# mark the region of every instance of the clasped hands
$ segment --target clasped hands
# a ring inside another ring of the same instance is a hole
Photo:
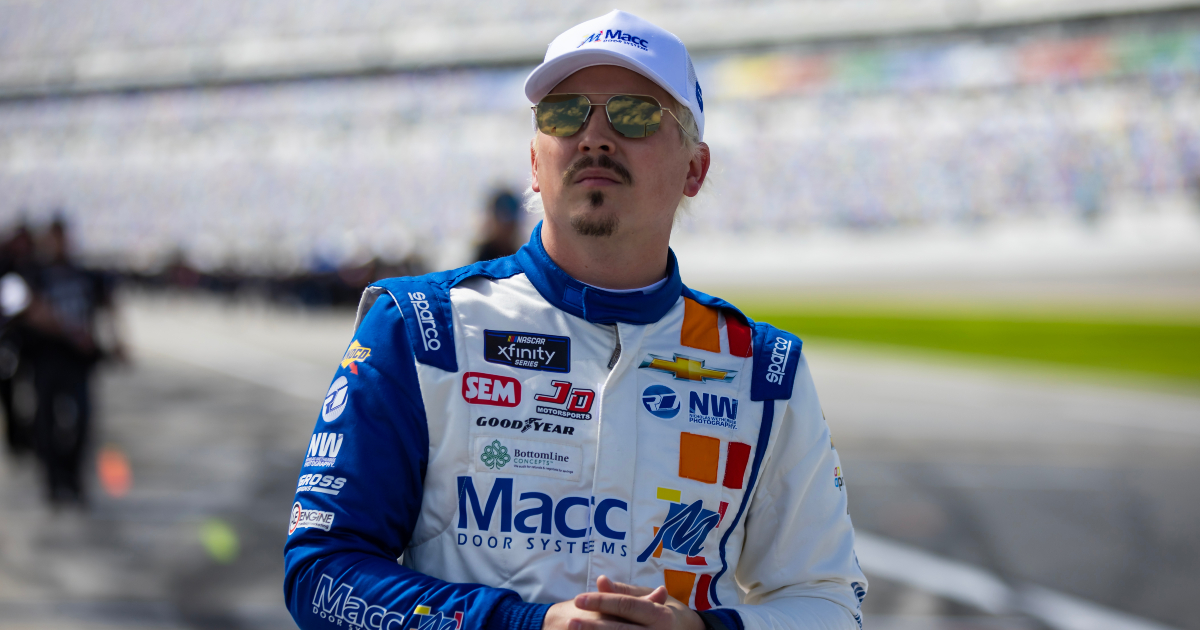
[[[574,599],[553,605],[547,612],[543,622],[543,630],[631,630],[643,628],[657,630],[704,630],[704,624],[699,615],[681,602],[669,596],[663,585],[653,589],[615,582],[601,575],[596,581],[597,591],[579,594]]]

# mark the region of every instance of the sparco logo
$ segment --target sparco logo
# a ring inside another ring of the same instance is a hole
[[[333,433],[316,433],[312,436],[304,466],[322,467],[333,466],[342,446],[344,435]]]
[[[596,42],[611,42],[615,41],[624,43],[635,47],[641,50],[648,50],[648,40],[628,33],[624,33],[620,30],[611,30],[603,29],[595,33],[589,35],[576,47],[579,48],[586,44]]]
[[[571,382],[555,380],[551,383],[555,390],[554,394],[535,394],[535,400],[566,408],[549,407],[540,405],[535,408],[538,413],[577,420],[589,420],[593,417],[589,412],[596,394],[593,390],[574,388]]]
[[[786,366],[790,353],[792,342],[784,337],[777,337],[774,343],[771,356],[771,363],[768,367],[768,372],[766,376],[768,381],[780,385],[783,381]]]
[[[352,596],[353,587],[335,582],[329,575],[321,574],[312,603],[313,614],[341,626],[344,622],[353,628],[370,628],[376,630],[401,630],[403,626],[404,616],[400,613],[387,610],[381,606],[371,605],[361,598]]]
[[[530,431],[552,433],[567,435],[573,435],[574,427],[544,421],[540,418],[529,418],[524,420],[516,419],[508,419],[488,418],[481,416],[475,420],[478,427],[496,427],[515,430],[521,433],[525,433]]]
[[[555,372],[570,372],[570,339],[566,337],[519,332],[497,331],[485,330],[485,361],[525,369]]]
[[[441,347],[436,322],[425,294],[421,292],[409,292],[408,296],[416,314],[424,348],[427,351],[438,351]]]
[[[463,375],[462,388],[463,398],[469,403],[507,407],[515,407],[521,403],[521,384],[517,379],[509,377],[475,372],[468,372]]]

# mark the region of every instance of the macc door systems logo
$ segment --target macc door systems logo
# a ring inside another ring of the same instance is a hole
[[[576,48],[578,48],[590,43],[597,43],[620,42],[634,47],[644,51],[648,51],[649,42],[644,38],[628,33],[623,33],[621,29],[616,30],[602,29],[598,31],[590,34],[581,41]]]

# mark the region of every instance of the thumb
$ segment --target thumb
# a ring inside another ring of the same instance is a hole
[[[668,596],[667,589],[663,586],[659,586],[649,593],[647,599],[653,603],[662,605],[666,603]]]

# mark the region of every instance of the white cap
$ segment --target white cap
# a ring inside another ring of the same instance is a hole
[[[533,70],[524,85],[526,95],[532,103],[537,103],[561,81],[577,71],[591,66],[612,65],[628,68],[652,80],[693,113],[702,140],[704,129],[703,99],[690,56],[681,40],[671,33],[634,15],[617,10],[572,27],[554,39],[549,46],[543,63]]]

